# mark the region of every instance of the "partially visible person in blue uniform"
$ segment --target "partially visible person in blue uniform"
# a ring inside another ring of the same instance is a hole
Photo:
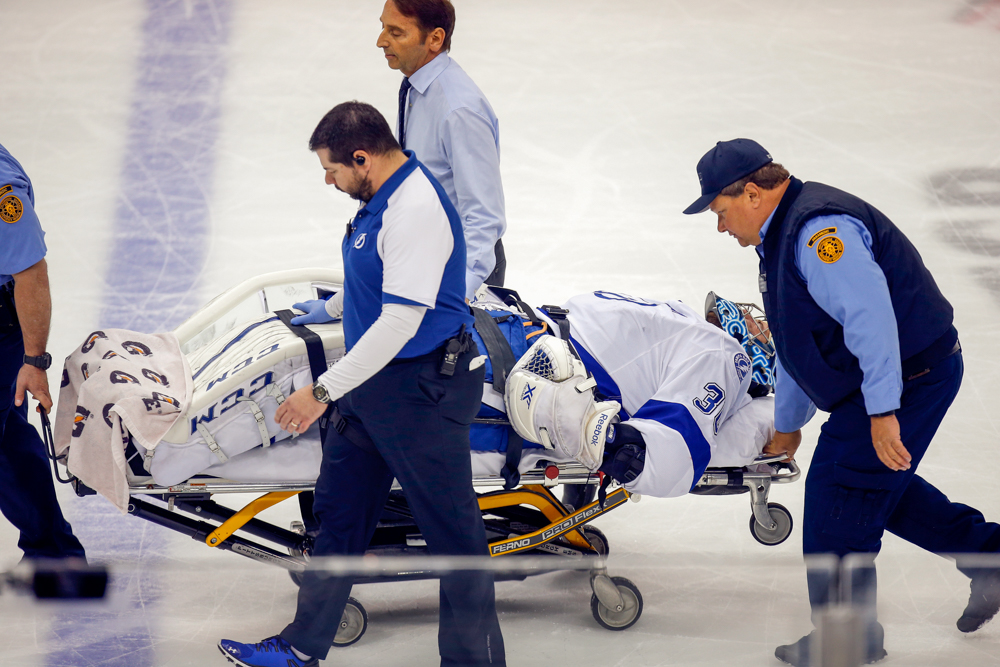
[[[31,182],[21,165],[4,147],[0,145],[0,511],[20,532],[19,544],[25,559],[85,557],[85,551],[60,511],[44,446],[36,430],[28,421],[28,393],[37,400],[41,409],[48,413],[52,406],[46,371],[52,362],[46,350],[50,323],[51,306],[43,231],[34,210],[34,194]]]
[[[878,553],[885,529],[928,551],[943,554],[976,554],[1000,552],[1000,527],[969,506],[953,502],[915,472],[959,388],[963,373],[963,359],[951,308],[911,242],[883,213],[853,195],[819,183],[798,181],[752,139],[719,142],[697,165],[703,195],[683,212],[691,215],[710,209],[718,217],[718,231],[735,237],[741,246],[754,246],[760,256],[759,284],[777,353],[774,440],[765,451],[793,457],[801,442],[801,429],[818,409],[831,413],[821,431],[806,480],[803,526],[804,554]],[[976,631],[1000,610],[1000,570],[965,566],[959,558],[959,568],[971,578],[971,597],[957,627],[964,632]],[[882,628],[874,614],[874,570],[845,584],[866,620],[865,663],[885,657]],[[829,592],[840,587],[821,571],[808,571],[809,599],[815,614],[831,601]],[[810,635],[776,650],[778,659],[800,667],[816,663],[809,655]]]
[[[328,322],[342,316],[347,354],[310,386],[291,394],[274,417],[285,430],[302,433],[336,400],[338,412],[324,442],[321,472],[315,487],[315,510],[320,523],[314,556],[362,555],[368,546],[395,477],[402,486],[430,552],[435,555],[488,556],[487,540],[472,481],[469,441],[470,425],[481,404],[484,364],[469,333],[474,321],[465,299],[465,247],[461,223],[443,188],[410,151],[402,152],[383,116],[370,105],[349,101],[334,108],[321,120],[310,141],[331,184],[362,203],[343,240],[344,288],[329,299],[296,304],[307,313],[292,321],[297,324]],[[245,667],[312,667],[328,655],[352,587],[351,579],[307,571],[300,587],[295,620],[278,635],[252,645],[223,639],[218,646],[230,661]],[[504,646],[496,613],[493,575],[489,572],[460,572],[441,577],[439,647],[442,665],[484,666],[505,664]]]
[[[505,204],[500,171],[499,122],[487,98],[469,76],[450,55],[451,41],[455,25],[455,10],[450,0],[387,0],[381,16],[382,30],[377,41],[390,67],[405,75],[400,87],[396,137],[403,149],[411,150],[440,183],[458,212],[464,231],[467,252],[465,297],[471,300],[482,283],[501,287],[505,282],[506,259],[501,238],[506,230]]]

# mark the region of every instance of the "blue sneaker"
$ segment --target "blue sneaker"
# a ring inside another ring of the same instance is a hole
[[[315,658],[305,661],[301,660],[293,653],[289,644],[279,636],[274,636],[254,644],[246,644],[224,639],[219,642],[218,647],[229,661],[243,667],[318,667],[319,661]]]

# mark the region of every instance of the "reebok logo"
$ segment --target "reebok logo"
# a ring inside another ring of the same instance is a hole
[[[596,425],[593,433],[591,439],[591,446],[597,446],[599,443],[600,437],[603,431],[604,425],[608,418],[607,414],[602,414],[599,419]]]

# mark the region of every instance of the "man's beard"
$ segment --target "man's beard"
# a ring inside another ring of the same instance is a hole
[[[375,193],[375,190],[367,174],[366,176],[357,183],[353,190],[348,192],[349,196],[353,199],[368,203]]]

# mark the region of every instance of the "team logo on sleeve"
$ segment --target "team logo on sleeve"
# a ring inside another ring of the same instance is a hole
[[[167,395],[157,392],[153,392],[151,398],[144,398],[143,402],[148,412],[155,412],[158,414],[163,414],[163,404],[166,403],[180,409],[180,404],[176,399]]]
[[[7,223],[12,224],[17,222],[21,217],[23,213],[23,205],[20,199],[15,195],[9,195],[0,201],[0,219]]]
[[[114,406],[113,402],[105,405],[102,411],[102,415],[105,422],[109,428],[113,428],[113,424],[110,417],[110,411]]]
[[[76,412],[74,419],[74,425],[72,433],[72,437],[80,437],[85,426],[85,422],[89,418],[91,413],[85,407],[77,405]]]
[[[746,354],[741,352],[734,356],[734,360],[737,376],[739,381],[742,382],[746,375],[750,373],[752,369],[752,364],[750,359]]]
[[[63,388],[69,385],[70,381],[68,373],[68,370],[64,367],[62,375],[62,378],[60,387]]]
[[[123,349],[132,355],[148,356],[152,356],[152,353],[148,346],[138,342],[132,341],[126,341],[122,343]]]
[[[120,355],[113,351],[110,350],[104,354],[102,358],[103,359],[109,359],[115,357],[119,357]]]
[[[148,379],[158,384],[165,386],[169,386],[169,383],[165,375],[160,374],[153,371],[149,369],[143,368],[142,371],[142,375]]]
[[[110,375],[110,382],[114,384],[125,384],[129,383],[140,384],[137,378],[127,373],[120,371],[113,371]]]
[[[108,339],[107,335],[102,331],[96,331],[89,335],[86,341],[81,348],[81,353],[87,353],[93,348],[99,339]]]
[[[89,379],[89,368],[88,363],[83,363],[81,367],[81,372],[85,380]]]
[[[837,236],[829,236],[821,241],[816,247],[817,254],[820,260],[826,263],[830,264],[834,263],[840,259],[844,252],[844,244]]]

